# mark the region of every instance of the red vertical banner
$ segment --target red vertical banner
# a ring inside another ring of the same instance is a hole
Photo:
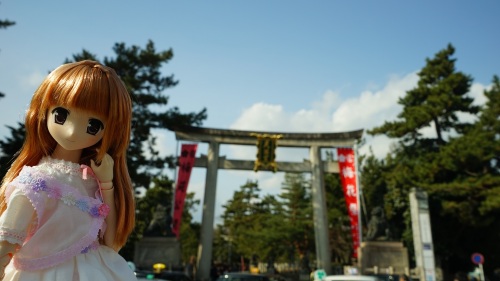
[[[351,233],[353,244],[353,257],[357,258],[357,254],[360,242],[359,231],[359,219],[360,205],[358,201],[358,189],[356,171],[355,156],[353,148],[337,148],[338,155],[338,159],[341,181],[342,185],[351,226]]]
[[[192,169],[194,165],[195,157],[197,148],[197,144],[182,144],[181,149],[179,160],[179,166],[176,186],[175,191],[174,211],[173,214],[172,231],[176,236],[178,238],[185,198],[190,177]]]

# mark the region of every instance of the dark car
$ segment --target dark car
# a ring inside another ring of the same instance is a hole
[[[166,281],[168,280],[155,278],[155,274],[151,271],[146,271],[138,270],[134,272],[138,281]]]
[[[269,277],[259,274],[244,273],[236,272],[232,272],[230,273],[226,273],[222,274],[218,277],[216,281],[270,281]]]
[[[138,280],[142,280],[167,281],[193,281],[192,279],[183,272],[177,271],[163,271],[159,273],[156,273],[152,271],[144,270],[137,270],[135,273]]]
[[[171,281],[193,281],[188,275],[183,272],[179,271],[163,271],[159,273],[154,274],[156,278],[165,279]]]

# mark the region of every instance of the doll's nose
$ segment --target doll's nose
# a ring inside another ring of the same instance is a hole
[[[77,137],[77,132],[75,124],[71,122],[69,122],[65,127],[65,134],[68,140],[75,141]]]

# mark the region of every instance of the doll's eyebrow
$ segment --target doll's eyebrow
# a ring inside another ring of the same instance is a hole
[[[89,120],[94,119],[99,121],[104,124],[104,122],[102,118],[91,116],[89,116]]]

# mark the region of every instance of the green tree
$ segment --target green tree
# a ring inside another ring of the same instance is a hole
[[[284,251],[283,242],[285,237],[283,232],[279,231],[279,227],[283,224],[282,216],[280,216],[281,206],[280,202],[272,195],[266,195],[262,198],[256,197],[250,201],[249,212],[239,214],[224,222],[230,222],[230,224],[225,224],[217,226],[214,256],[221,262],[226,263],[226,261],[234,267],[235,264],[240,262],[240,258],[243,257],[254,262],[272,262],[280,259]],[[245,226],[237,229],[233,227],[240,221],[245,221]],[[229,208],[231,209],[239,204],[234,200]],[[238,202],[245,204],[242,200]],[[245,187],[248,187],[249,181]]]
[[[280,230],[288,235],[285,240],[286,247],[292,249],[295,254],[303,261],[309,259],[311,254],[315,253],[315,246],[311,192],[311,188],[310,181],[305,179],[304,174],[298,173],[286,173],[282,185],[280,197],[283,207],[283,215],[282,219],[284,222]]]
[[[134,244],[142,238],[145,230],[151,221],[156,207],[159,203],[165,206],[171,206],[173,195],[173,182],[166,177],[161,177],[153,179],[153,187],[147,190],[145,196],[137,200],[136,221],[136,226],[135,230],[128,240],[126,247],[128,250],[126,253],[123,249],[120,253],[129,260],[133,260],[133,252]],[[196,209],[200,202],[194,198],[195,193],[187,193],[185,199],[181,222],[179,239],[181,244],[181,257],[183,261],[188,261],[191,255],[197,256],[198,239],[201,227],[199,223],[193,221],[192,213],[196,211]],[[168,215],[172,215],[171,211]]]
[[[432,228],[436,255],[446,274],[470,268],[470,253],[479,249],[493,253],[499,249],[488,245],[496,245],[497,236],[490,234],[500,229],[494,217],[499,212],[498,173],[498,129],[498,99],[498,78],[495,78],[492,89],[484,94],[490,99],[485,108],[472,105],[473,99],[467,95],[473,78],[455,70],[454,48],[449,44],[446,49],[438,52],[434,58],[426,60],[426,65],[419,73],[420,79],[416,88],[409,91],[399,101],[403,108],[396,121],[388,122],[368,132],[372,134],[384,134],[391,138],[398,138],[398,143],[392,149],[383,162],[373,162],[372,170],[366,169],[361,176],[372,179],[381,174],[384,180],[366,184],[365,188],[387,190],[384,197],[386,216],[392,222],[399,221],[401,238],[409,248],[413,247],[408,202],[408,191],[413,187],[421,187],[429,193]],[[476,116],[481,109],[479,120],[473,123],[468,123],[458,118],[458,113]],[[421,130],[426,128],[432,128],[436,133],[432,136],[424,136]]]
[[[156,206],[160,204],[164,206],[171,207],[172,205],[174,193],[174,182],[166,176],[161,176],[153,179],[151,188],[147,190],[145,196],[137,200],[136,205],[136,226],[127,243],[120,253],[128,260],[133,260],[135,242],[139,241],[143,236],[144,232],[151,222]],[[197,254],[198,240],[201,227],[198,222],[193,222],[192,212],[193,214],[201,201],[193,198],[195,194],[191,192],[186,194],[182,216],[179,239],[181,244],[182,253],[181,253],[183,261],[188,261],[190,256]],[[170,208],[168,215],[172,215],[172,209]]]
[[[273,263],[275,261],[287,261],[282,257],[286,256],[288,246],[283,241],[289,237],[283,230],[283,207],[281,202],[273,195],[265,195],[260,202],[257,202],[256,214],[254,214],[256,223],[252,232],[252,236],[257,246],[258,252],[257,252],[261,262]]]
[[[410,265],[415,266],[413,246],[413,239],[411,229],[411,220],[407,190],[400,188],[389,188],[389,182],[395,182],[394,173],[393,171],[402,168],[397,166],[398,162],[394,160],[390,153],[385,159],[377,159],[370,150],[370,154],[360,157],[360,183],[362,190],[361,198],[362,202],[363,233],[367,233],[367,228],[373,208],[380,206],[383,207],[385,216],[386,216],[389,230],[390,239],[401,239],[409,251]]]
[[[180,238],[182,253],[182,259],[184,262],[188,262],[191,256],[197,256],[198,251],[199,239],[201,232],[201,223],[193,221],[193,217],[192,215],[196,210],[200,203],[200,200],[194,198],[195,193],[191,192],[188,192],[184,201],[184,206],[182,215],[182,219],[180,229]]]
[[[5,29],[16,24],[14,21],[6,20],[8,19],[2,20],[0,18],[0,29]]]
[[[500,224],[497,219],[500,208],[500,171],[499,167],[500,149],[500,93],[500,80],[495,76],[490,90],[484,91],[487,101],[481,111],[477,122],[461,136],[450,139],[449,144],[441,150],[439,158],[436,162],[440,169],[440,174],[455,175],[448,181],[438,182],[427,187],[427,191],[440,200],[439,209],[441,217],[435,218],[441,229],[453,229],[454,235],[450,237],[449,232],[440,231],[435,234],[439,240],[444,241],[438,246],[442,247],[442,256],[458,265],[454,266],[450,265],[451,270],[467,262],[471,252],[478,251],[488,256],[491,263],[498,263],[500,259],[497,254],[500,250],[496,242],[497,236],[490,234],[500,230]]]
[[[13,25],[15,25],[15,22],[7,20],[0,20],[0,29],[5,29]]]
[[[8,19],[2,20],[0,18],[0,29],[5,29],[16,24],[14,21],[6,20]]]
[[[25,129],[23,123],[19,123],[17,128],[10,126],[5,126],[10,130],[11,136],[6,138],[5,140],[0,140],[0,148],[1,152],[0,159],[0,178],[3,178],[9,168],[13,160],[17,155],[17,153],[21,148],[23,144],[25,135]]]
[[[258,186],[257,182],[248,181],[240,187],[240,190],[235,191],[233,197],[223,206],[224,212],[222,215],[224,229],[223,233],[230,236],[235,252],[239,253],[245,257],[248,258],[257,253],[256,251],[255,245],[257,241],[255,240],[254,233],[255,228],[259,228],[258,222],[256,216],[253,215],[257,213],[257,206],[256,202],[260,201],[259,194],[260,190]]]
[[[443,133],[449,132],[453,129],[461,133],[466,124],[462,123],[457,117],[457,113],[461,112],[475,114],[479,111],[479,107],[472,105],[473,99],[467,95],[469,91],[472,81],[471,77],[461,72],[456,71],[455,66],[456,59],[452,58],[455,51],[454,47],[450,43],[447,48],[437,53],[433,59],[426,59],[426,66],[417,74],[420,78],[417,87],[407,92],[405,96],[399,99],[399,104],[403,106],[403,110],[398,116],[399,120],[391,122],[386,122],[381,126],[370,130],[369,134],[384,134],[393,138],[402,138],[404,144],[411,142],[423,141],[427,143],[429,141],[438,145],[444,143],[445,139]],[[434,138],[422,138],[421,129],[433,126],[436,133]]]
[[[399,143],[385,160],[387,167],[390,167],[385,178],[387,185],[387,192],[385,196],[387,219],[399,220],[403,218],[408,206],[408,195],[410,188],[440,182],[448,182],[452,176],[442,173],[436,173],[435,162],[439,157],[440,148],[446,144],[444,133],[462,133],[470,125],[460,121],[457,116],[459,112],[475,114],[479,110],[477,106],[472,105],[473,99],[467,95],[472,81],[471,77],[455,70],[455,60],[452,56],[455,50],[451,44],[447,48],[437,53],[433,59],[426,59],[426,65],[418,74],[420,78],[417,87],[407,92],[405,96],[399,99],[399,103],[403,106],[402,112],[397,116],[399,120],[386,123],[369,131],[370,135],[384,134],[391,138],[399,138]],[[422,136],[423,128],[432,128],[436,131],[434,136],[426,137]]]
[[[145,196],[136,201],[136,223],[134,231],[131,234],[126,244],[119,253],[127,260],[133,260],[134,254],[135,242],[139,241],[143,236],[144,232],[151,222],[156,206],[160,205],[171,207],[172,205],[173,193],[173,181],[165,176],[153,179],[153,186],[147,190]]]
[[[350,219],[348,215],[347,208],[339,174],[325,174],[324,180],[325,182],[325,190],[328,214],[329,230],[329,237],[331,253],[331,258],[333,263],[339,266],[349,264],[353,253]]]

